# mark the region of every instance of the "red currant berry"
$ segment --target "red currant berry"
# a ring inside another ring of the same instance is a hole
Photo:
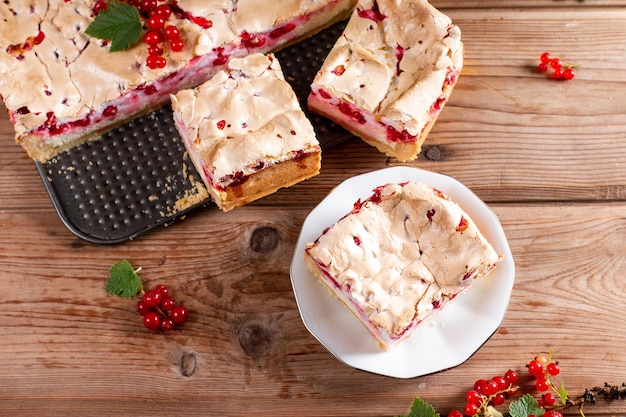
[[[560,68],[556,68],[553,75],[554,78],[559,79],[563,78],[563,70]]]
[[[160,5],[155,9],[154,14],[158,14],[162,16],[167,20],[170,16],[172,13],[170,6],[166,4],[161,4],[163,5]]]
[[[498,386],[497,383],[492,380],[486,380],[483,387],[483,394],[487,396],[492,396],[496,394],[498,390]]]
[[[539,71],[543,73],[547,72],[548,70],[548,64],[544,63],[540,63],[538,66]]]
[[[539,361],[537,360],[533,360],[528,363],[527,367],[530,374],[531,375],[537,378],[542,377],[543,375],[543,367]]]
[[[541,62],[547,64],[551,61],[552,57],[551,56],[548,52],[545,52],[541,54],[540,58]]]
[[[160,46],[156,45],[153,45],[148,48],[148,52],[150,56],[158,56],[162,55],[164,51],[163,50]]]
[[[155,286],[155,291],[159,292],[163,298],[169,296],[169,290],[167,286],[162,284]]]
[[[177,39],[172,39],[170,42],[170,49],[175,52],[179,52],[183,50],[185,46],[185,43],[179,38],[175,38]]]
[[[170,25],[169,25],[164,28],[164,37],[169,40],[175,39],[180,37],[180,33],[177,27]]]
[[[143,296],[143,300],[146,305],[150,307],[155,307],[159,305],[161,301],[161,294],[155,290],[147,290]]]
[[[152,69],[163,68],[166,66],[166,59],[161,56],[153,56],[151,55],[146,58],[146,65],[150,68]]]
[[[148,18],[147,23],[148,27],[152,30],[159,30],[163,28],[165,24],[165,20],[166,20],[163,15],[157,14],[153,14]]]
[[[463,417],[463,413],[457,410],[453,410],[449,412],[448,417]]]
[[[479,410],[479,406],[473,403],[467,403],[465,406],[464,411],[467,416],[473,416],[477,414]]]
[[[502,393],[498,393],[492,398],[491,402],[495,405],[497,406],[503,404],[506,398],[504,394]]]
[[[552,58],[550,62],[550,66],[554,69],[557,69],[562,67],[562,65],[560,59],[556,58]]]
[[[542,397],[541,402],[542,400],[543,405],[549,407],[554,405],[556,400],[556,398],[554,394],[550,392],[543,394]]]
[[[547,391],[549,388],[548,382],[543,378],[538,378],[536,382],[536,389],[541,392]]]
[[[140,6],[140,11],[147,12],[157,7],[157,0],[142,0]]]
[[[505,372],[504,377],[509,384],[510,385],[512,385],[516,384],[519,378],[519,376],[517,372],[513,370],[507,370],[509,371]]]
[[[175,300],[171,297],[167,296],[162,299],[161,304],[161,308],[166,311],[172,311],[176,305]]]
[[[163,41],[163,39],[160,33],[156,31],[152,30],[149,30],[144,36],[144,42],[149,45],[157,45]]]
[[[142,316],[144,316],[149,312],[151,311],[151,307],[146,304],[143,300],[141,300],[137,302],[137,309],[138,313]]]
[[[484,391],[484,387],[486,380],[482,379],[478,379],[474,384],[474,390],[481,394],[485,394]]]
[[[565,68],[567,69],[563,70],[562,78],[566,80],[569,80],[574,78],[575,76],[575,71],[571,68]]]
[[[168,332],[174,329],[175,328],[175,324],[173,320],[171,318],[167,317],[163,319],[160,326],[161,330]]]
[[[96,1],[92,9],[94,14],[97,15],[101,12],[107,9],[107,4],[105,1],[101,0],[97,1]]]
[[[188,314],[188,310],[183,306],[178,305],[171,310],[170,316],[175,323],[180,324],[185,323],[187,319]]]
[[[469,403],[473,403],[478,404],[482,403],[483,399],[484,399],[483,395],[478,392],[475,390],[471,390],[467,392],[466,397],[466,402]]]
[[[161,319],[159,315],[155,312],[150,312],[144,316],[143,319],[143,325],[147,328],[151,330],[156,330],[160,328],[161,324]]]
[[[497,386],[499,391],[506,390],[504,389],[508,388],[509,384],[504,376],[496,376],[491,379],[497,384]]]

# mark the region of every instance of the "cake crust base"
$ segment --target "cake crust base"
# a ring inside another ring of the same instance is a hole
[[[306,153],[300,160],[288,160],[269,166],[250,176],[243,183],[233,186],[229,186],[223,191],[209,186],[209,193],[217,205],[224,211],[229,211],[236,207],[241,206],[271,194],[275,192],[279,189],[288,187],[319,174],[321,162],[321,151],[318,151]]]

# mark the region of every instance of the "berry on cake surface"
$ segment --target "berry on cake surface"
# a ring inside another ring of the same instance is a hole
[[[359,0],[342,35],[337,41],[314,80],[308,102],[309,108],[333,120],[381,151],[402,161],[408,161],[416,158],[427,135],[449,97],[456,83],[463,64],[463,47],[460,29],[445,15],[423,0]]]

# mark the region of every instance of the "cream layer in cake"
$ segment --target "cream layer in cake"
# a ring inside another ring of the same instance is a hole
[[[180,52],[166,51],[167,67],[160,69],[150,69],[145,64],[148,53],[147,45],[141,41],[125,51],[109,52],[109,42],[89,37],[84,32],[94,18],[93,7],[96,0],[5,0],[0,3],[0,93],[15,129],[17,143],[21,143],[32,158],[44,161],[116,124],[160,106],[167,102],[171,93],[200,84],[215,74],[231,57],[244,56],[251,53],[271,51],[310,34],[349,14],[355,0],[286,0],[282,1],[250,0],[181,0],[174,2],[173,13],[167,22],[178,27],[186,47]]]
[[[437,10],[425,0],[359,0],[342,35],[337,41],[314,80],[308,102],[309,108],[331,119],[388,155],[403,161],[414,160],[421,150],[421,146],[447,100],[459,76],[463,62],[463,48],[460,29],[445,15]]]
[[[321,150],[311,123],[305,116],[291,87],[285,80],[279,62],[272,54],[266,55],[256,53],[243,58],[233,58],[225,69],[220,71],[211,79],[195,88],[181,91],[171,97],[175,122],[192,160],[206,185],[212,198],[221,209],[226,211],[254,200],[318,174],[321,161]]]
[[[388,184],[375,189],[373,195],[364,201],[357,201],[352,211],[328,229],[314,242],[308,243],[304,254],[306,265],[313,273],[360,321],[383,348],[390,348],[411,335],[416,326],[443,307],[493,269],[501,258],[479,230],[468,214],[447,196],[438,190],[418,181],[398,184]]]

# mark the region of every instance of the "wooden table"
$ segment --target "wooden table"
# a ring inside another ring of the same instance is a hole
[[[536,354],[553,350],[561,365],[561,379],[573,396],[599,384],[626,382],[626,102],[626,1],[576,0],[478,1],[442,0],[432,2],[462,27],[467,61],[455,92],[428,138],[421,158],[407,165],[451,175],[476,192],[501,218],[516,264],[516,278],[508,311],[499,330],[465,363],[447,371],[411,379],[395,379],[352,369],[336,359],[309,334],[299,316],[289,277],[289,264],[302,222],[314,206],[339,182],[357,174],[397,164],[355,138],[324,152],[322,173],[315,178],[227,214],[211,208],[197,210],[183,221],[120,245],[101,246],[80,240],[65,228],[55,211],[31,160],[13,140],[12,128],[3,109],[0,124],[0,416],[251,415],[280,416],[377,416],[407,413],[414,396],[425,398],[443,415],[464,405],[464,395],[476,379],[490,377],[514,367],[524,375],[524,365]],[[192,312],[183,329],[164,335],[151,333],[142,327],[133,302],[106,295],[104,287],[110,265],[123,258],[141,267],[145,286],[166,283]],[[555,81],[535,70],[543,50],[579,65],[575,80]],[[586,407],[586,416],[626,416],[625,400]]]

